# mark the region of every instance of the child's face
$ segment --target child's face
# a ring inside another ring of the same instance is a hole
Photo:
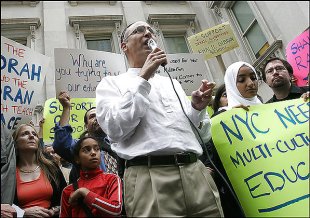
[[[220,107],[224,107],[228,105],[228,101],[226,91],[224,91],[221,96],[220,101],[219,107],[220,105]]]
[[[94,169],[98,167],[100,163],[100,147],[97,141],[91,138],[87,138],[82,142],[81,147],[79,153],[79,157],[77,161],[77,162],[81,167],[84,170],[90,170]]]

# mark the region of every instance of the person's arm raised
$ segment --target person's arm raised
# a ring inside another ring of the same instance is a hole
[[[60,92],[59,97],[59,101],[63,107],[63,110],[60,118],[59,125],[57,123],[54,129],[55,134],[54,138],[53,147],[55,152],[61,157],[72,164],[74,161],[71,151],[74,145],[75,145],[75,141],[72,137],[72,128],[69,124],[70,116],[70,99],[69,95],[65,92]]]

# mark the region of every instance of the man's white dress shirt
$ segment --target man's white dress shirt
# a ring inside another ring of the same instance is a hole
[[[183,113],[180,104],[172,86],[170,79],[157,74],[147,81],[138,75],[142,68],[129,68],[126,73],[115,76],[105,77],[98,85],[96,91],[96,115],[100,125],[111,141],[111,147],[120,157],[128,160],[140,155],[170,155],[182,152],[193,152],[199,155],[202,155],[202,149],[193,132],[189,122]],[[197,128],[201,120],[209,119],[206,110],[198,111],[191,106],[191,103],[178,81],[173,80],[174,85],[180,98],[186,113]]]

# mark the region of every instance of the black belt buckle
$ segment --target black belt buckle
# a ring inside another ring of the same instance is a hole
[[[182,153],[176,153],[178,154],[174,154],[175,163],[177,166],[184,165],[184,160],[183,162],[179,162],[178,158],[180,155],[184,155],[182,156],[186,155]]]
[[[174,155],[175,163],[177,166],[193,163],[197,161],[197,157],[196,154],[189,152],[191,153],[179,153]],[[180,161],[179,159],[180,157]]]

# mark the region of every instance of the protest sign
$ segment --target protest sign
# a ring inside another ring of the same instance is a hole
[[[28,123],[32,118],[36,106],[42,98],[43,86],[44,79],[48,69],[50,58],[38,53],[27,47],[1,36],[1,121],[5,123],[10,130],[14,130],[22,123]]]
[[[205,59],[207,59],[218,56],[239,46],[238,43],[228,22],[226,22],[221,24],[205,30],[192,36],[188,37],[188,40],[193,52],[201,53],[205,55]]]
[[[84,131],[84,118],[85,112],[91,108],[91,107],[95,107],[96,103],[95,98],[72,98],[70,101],[71,105],[70,110],[70,118],[69,123],[73,130],[72,134],[72,138],[78,139]],[[59,122],[63,110],[62,106],[56,98],[52,98],[45,101],[44,111],[44,115],[45,121],[43,125],[43,139],[45,143],[53,142],[54,138],[54,128],[56,123]]]
[[[238,197],[246,216],[253,217],[282,217],[286,216],[299,217],[309,217],[309,110],[310,102],[305,102],[301,99],[297,99],[270,104],[255,106],[251,106],[248,112],[240,108],[227,111],[212,118],[212,136],[215,146],[228,176]]]
[[[310,70],[310,55],[309,53],[310,49],[309,45],[310,47],[309,28],[308,30],[304,32],[298,36],[290,42],[288,44],[286,48],[286,53],[287,61],[292,65],[294,74],[297,80],[296,84],[298,85],[296,86],[306,86],[309,78],[308,78]]]
[[[112,75],[115,76],[120,74],[126,72],[125,60],[123,55],[114,53],[100,51],[77,49],[69,49],[55,48],[55,74],[56,94],[57,97],[60,91],[65,91],[73,98],[94,98],[95,96],[96,87],[103,77]]]
[[[201,81],[204,79],[208,79],[207,76],[207,68],[204,60],[202,54],[197,54],[182,53],[178,54],[167,54],[167,63],[166,68],[168,72],[172,78],[178,80],[186,94],[191,96],[191,92],[198,89],[202,83]],[[162,76],[168,76],[163,67],[159,67],[156,72]]]

